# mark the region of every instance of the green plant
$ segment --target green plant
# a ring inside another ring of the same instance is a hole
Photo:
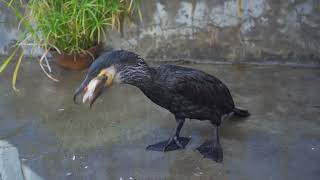
[[[126,17],[130,17],[135,10],[137,10],[141,20],[141,14],[138,6],[139,0],[31,0],[27,3],[22,2],[23,0],[16,1],[14,0],[0,0],[3,2],[11,9],[20,20],[19,26],[22,25],[27,32],[17,41],[16,48],[10,56],[0,66],[0,73],[3,71],[16,54],[19,46],[27,45],[31,45],[33,49],[36,47],[40,47],[44,49],[44,53],[39,61],[41,67],[48,76],[54,80],[46,71],[42,64],[44,60],[48,64],[46,56],[50,49],[54,49],[59,52],[72,53],[84,53],[89,48],[100,43],[105,37],[105,31],[111,28],[120,31],[122,20]],[[17,68],[16,66],[12,82],[14,88],[15,90],[16,79],[21,61],[24,55],[24,51],[18,58]],[[25,13],[21,13],[21,7]]]

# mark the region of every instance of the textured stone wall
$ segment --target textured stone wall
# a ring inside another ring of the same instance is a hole
[[[178,60],[182,59],[206,62],[215,61],[226,61],[230,62],[247,61],[274,61],[299,63],[319,63],[320,55],[320,0],[142,0],[141,8],[143,16],[143,22],[140,22],[136,16],[131,23],[125,22],[123,36],[115,32],[108,32],[108,38],[105,43],[108,47],[134,50],[150,60]],[[5,53],[3,42],[8,43],[10,38],[14,38],[16,34],[16,30],[10,26],[4,27],[0,25],[1,53]],[[10,15],[3,15],[2,10],[1,21]]]
[[[162,59],[166,60],[175,59],[188,59],[200,61],[262,61],[267,60],[297,62],[319,62],[320,52],[320,0],[182,0],[165,0],[155,1],[143,0],[142,10],[144,17],[143,24],[136,19],[133,24],[126,26],[125,32],[123,38],[120,38],[118,34],[113,33],[109,35],[110,41],[105,42],[110,46],[120,48],[128,48],[139,52],[145,56],[152,59]]]
[[[19,32],[17,29],[18,20],[17,19],[12,13],[12,12],[3,5],[1,1],[0,3],[0,54],[3,55],[7,55],[10,50],[10,46],[14,43],[14,40],[18,37],[19,33]]]

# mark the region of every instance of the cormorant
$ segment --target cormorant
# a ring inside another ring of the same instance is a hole
[[[223,153],[219,138],[219,128],[222,116],[231,113],[241,117],[245,117],[249,116],[249,112],[235,107],[232,97],[226,85],[214,76],[198,70],[174,65],[161,65],[158,67],[149,67],[142,57],[132,52],[120,50],[105,53],[95,60],[90,67],[84,80],[73,96],[76,104],[76,97],[82,92],[84,92],[83,99],[83,103],[89,101],[91,107],[94,102],[100,95],[104,88],[111,86],[114,83],[126,83],[138,87],[150,100],[174,114],[177,124],[175,131],[172,137],[168,140],[147,146],[147,150],[166,151],[170,151],[184,148],[189,143],[189,138],[181,137],[179,135],[186,118],[202,120],[209,120],[216,129],[213,142],[208,141],[199,147],[198,150],[203,156],[214,160],[217,162],[221,162],[223,158]]]

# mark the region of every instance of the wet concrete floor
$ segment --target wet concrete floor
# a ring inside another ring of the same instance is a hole
[[[21,91],[17,94],[11,90],[11,82],[9,69],[0,78],[0,140],[5,140],[18,149],[20,159],[23,165],[31,170],[38,179],[69,180],[143,179],[147,180],[178,179],[261,180],[270,180],[299,179],[318,180],[320,175],[320,68],[304,68],[277,66],[232,65],[207,65],[185,64],[183,65],[203,70],[216,76],[226,83],[230,89],[237,105],[249,109],[252,115],[248,118],[243,120],[224,120],[221,130],[221,139],[224,150],[224,160],[222,164],[218,164],[201,156],[196,150],[199,145],[212,136],[212,126],[207,122],[202,122],[193,120],[187,121],[182,131],[182,136],[191,136],[192,140],[185,150],[166,153],[145,151],[145,147],[149,144],[166,139],[172,134],[175,127],[175,120],[169,112],[154,104],[141,93],[137,88],[127,85],[115,86],[108,90],[96,103],[92,109],[85,105],[75,105],[72,101],[72,94],[83,78],[84,73],[73,72],[55,69],[54,75],[61,81],[57,84],[45,77],[36,63],[27,63],[21,70],[17,86]]]

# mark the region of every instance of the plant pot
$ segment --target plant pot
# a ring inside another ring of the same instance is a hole
[[[62,52],[61,54],[59,53],[55,50],[50,50],[51,55],[52,55],[55,62],[60,66],[67,69],[78,70],[83,70],[88,68],[94,60],[99,54],[102,50],[102,46],[100,44],[89,48],[87,53],[73,53],[69,54],[65,53]]]

